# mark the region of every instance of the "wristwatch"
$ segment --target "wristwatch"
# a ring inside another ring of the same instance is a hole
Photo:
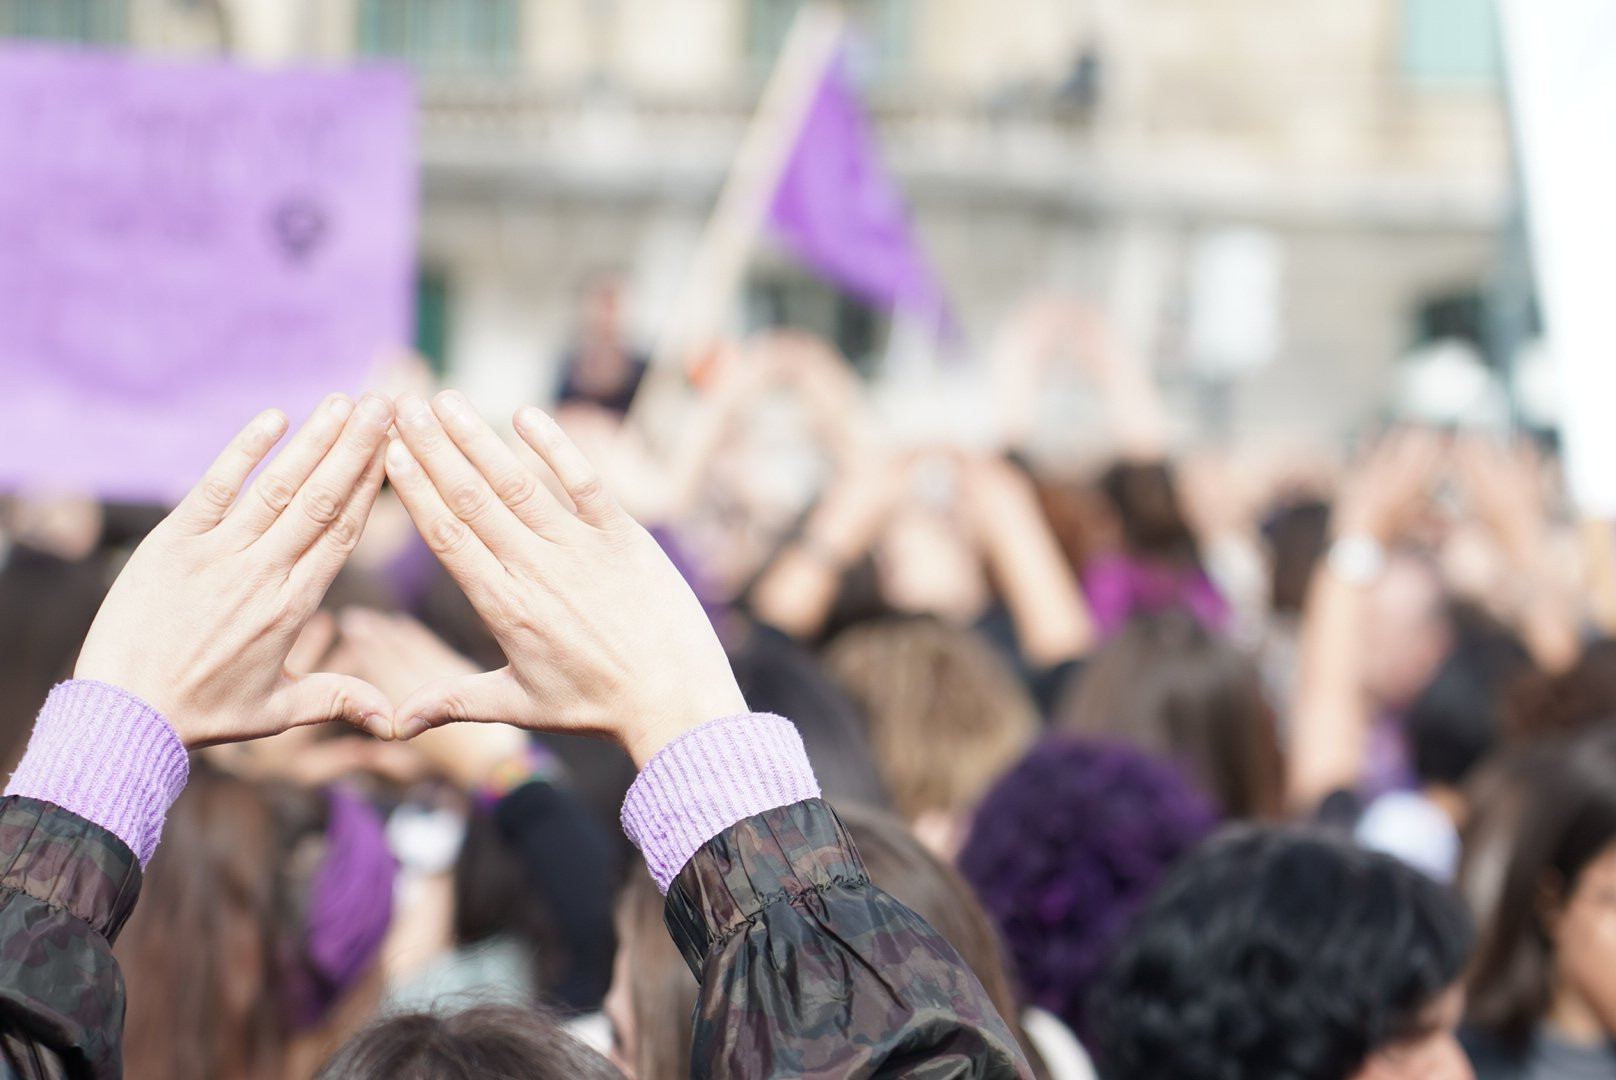
[[[1373,583],[1385,568],[1387,557],[1384,546],[1374,537],[1365,533],[1350,533],[1338,537],[1330,546],[1327,557],[1329,570],[1348,585],[1365,586]]]

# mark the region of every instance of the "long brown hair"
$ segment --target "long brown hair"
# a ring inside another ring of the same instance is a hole
[[[1524,1051],[1551,1004],[1554,987],[1554,944],[1548,926],[1545,898],[1570,899],[1585,868],[1616,843],[1616,725],[1610,723],[1559,746],[1545,756],[1529,760],[1515,780],[1523,785],[1507,863],[1494,908],[1483,923],[1468,988],[1469,1022],[1511,1051]],[[1462,868],[1462,876],[1475,870],[1473,862]]]
[[[115,947],[129,989],[124,1044],[125,1075],[131,1080],[281,1080],[286,1064],[289,1025],[284,1010],[281,961],[298,950],[304,897],[316,859],[302,855],[322,837],[327,814],[320,794],[241,779],[197,761],[186,789],[167,817],[164,840],[144,874],[142,898]]]
[[[969,812],[996,779],[1020,757],[1036,736],[1039,724],[1036,708],[1010,665],[980,636],[924,618],[888,620],[856,627],[834,641],[826,654],[826,669],[864,712],[871,752],[900,814],[912,822],[928,811]]]
[[[1137,615],[1097,654],[1079,682],[1056,709],[1057,727],[1083,736],[1119,739],[1178,762],[1229,818],[1276,819],[1282,808],[1282,764],[1273,713],[1265,699],[1255,667],[1238,649],[1185,612],[1167,611]]]

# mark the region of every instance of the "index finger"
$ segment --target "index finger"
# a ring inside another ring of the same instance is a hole
[[[174,511],[172,519],[187,529],[199,533],[215,527],[226,516],[247,479],[287,430],[288,418],[278,410],[270,409],[261,413],[238,434]]]

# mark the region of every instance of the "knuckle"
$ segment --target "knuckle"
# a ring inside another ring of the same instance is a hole
[[[304,509],[309,517],[320,524],[329,525],[335,522],[342,513],[344,501],[336,492],[329,488],[311,488],[305,496]]]
[[[604,485],[598,476],[590,475],[580,480],[570,491],[575,504],[582,506],[599,502],[604,494]]]
[[[469,539],[469,531],[464,524],[454,518],[445,518],[434,522],[428,531],[427,541],[435,552],[446,555],[453,555],[463,550]]]
[[[204,501],[207,505],[219,509],[227,508],[234,500],[236,492],[235,487],[229,481],[217,476],[206,479],[201,493]]]
[[[277,515],[283,512],[290,504],[295,495],[295,491],[286,479],[278,475],[267,474],[260,477],[254,489],[266,505]]]
[[[478,485],[469,482],[458,486],[450,492],[446,501],[452,511],[459,517],[469,519],[477,516],[485,510],[487,501],[484,492]]]
[[[513,470],[496,480],[496,492],[507,504],[514,507],[531,504],[537,493],[537,480],[524,470]]]
[[[350,549],[357,544],[363,529],[363,520],[351,514],[341,514],[330,523],[327,528],[328,537],[335,546],[344,550]]]

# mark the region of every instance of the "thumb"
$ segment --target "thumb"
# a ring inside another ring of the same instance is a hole
[[[290,674],[279,695],[277,714],[283,719],[283,729],[337,720],[345,721],[382,739],[393,739],[392,704],[385,694],[369,683],[356,677],[326,673],[304,675]]]
[[[433,681],[413,692],[393,713],[393,738],[410,739],[430,728],[456,722],[503,722],[522,727],[521,719],[531,711],[531,704],[525,691],[508,666],[495,671],[455,676]]]

